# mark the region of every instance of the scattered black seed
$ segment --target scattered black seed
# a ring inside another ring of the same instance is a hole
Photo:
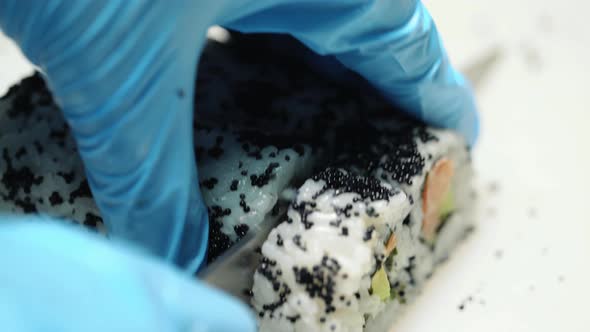
[[[252,297],[253,295],[253,291],[250,289],[244,289],[242,292],[244,296],[248,297]]]
[[[210,190],[212,190],[218,182],[218,179],[214,177],[207,179],[201,182],[201,185],[205,187]]]
[[[341,234],[344,236],[348,236],[349,232],[348,234],[348,229],[347,227],[343,227],[341,231],[343,232]]]
[[[19,148],[15,154],[15,158],[18,159],[19,159],[23,156],[27,154],[27,150],[23,147]]]
[[[409,265],[403,269],[407,272],[407,273],[410,279],[409,282],[411,285],[415,285],[416,284],[415,279],[413,274],[413,270],[415,267],[415,262],[416,256],[412,256],[410,257],[409,258]]]
[[[69,202],[71,204],[73,204],[75,199],[78,198],[84,198],[84,197],[88,198],[92,198],[92,197],[89,185],[87,180],[83,180],[77,189],[70,193]]]
[[[537,217],[537,210],[533,207],[532,207],[528,209],[527,214],[529,218],[533,219]]]
[[[293,243],[303,251],[305,251],[307,250],[305,246],[301,244],[301,236],[302,235],[298,234],[294,236],[292,240],[293,240]]]
[[[496,250],[494,253],[494,257],[497,259],[501,259],[503,256],[503,251],[500,249]]]
[[[24,213],[36,213],[38,212],[36,207],[34,203],[32,202],[30,197],[26,197],[23,199],[16,199],[14,200],[14,204],[22,209]]]
[[[284,243],[282,238],[280,234],[277,234],[277,238],[276,242],[277,246],[283,246]]]
[[[496,193],[500,190],[500,186],[499,183],[494,181],[495,182],[491,182],[488,187],[488,191],[491,193]]]
[[[239,182],[238,180],[233,180],[230,186],[230,190],[233,191],[237,191]]]
[[[301,217],[301,223],[304,225],[305,229],[309,229],[315,224],[307,219],[312,210],[307,208],[308,206],[312,208],[314,203],[304,202],[302,202],[298,204],[294,201],[291,206],[293,210],[297,211]]]
[[[374,229],[375,231],[375,227],[376,226],[372,225],[366,228],[365,234],[363,238],[363,239],[365,242],[371,240]]]
[[[224,152],[224,151],[221,147],[217,146],[214,146],[207,151],[208,155],[214,158],[215,159],[219,159],[219,158]]]
[[[33,143],[34,147],[35,145],[35,149],[36,149],[38,154],[43,154],[44,150],[43,146],[41,144],[38,140],[35,140]]]
[[[1,180],[8,192],[8,199],[14,200],[16,195],[21,188],[25,194],[31,194],[31,186],[41,184],[43,180],[43,176],[35,176],[29,167],[24,166],[18,169],[14,168],[6,147],[3,151],[3,158],[6,164],[6,169]]]
[[[343,220],[342,219],[338,219],[334,221],[331,221],[330,220],[329,225],[333,227],[339,228]]]
[[[239,173],[243,176],[247,176],[247,171],[245,170],[243,170]]]
[[[63,199],[56,190],[50,195],[49,200],[51,205],[53,206],[61,204],[65,201]]]
[[[239,224],[234,226],[234,230],[239,239],[243,237],[248,233],[249,227],[247,224]]]
[[[277,216],[279,214],[280,208],[278,203],[276,204],[275,204],[271,210],[271,215],[273,216]]]
[[[291,159],[289,155],[285,155],[284,159],[286,160],[284,161],[290,161],[290,159]]]
[[[269,181],[275,177],[274,170],[280,166],[280,164],[275,162],[271,163],[270,163],[263,173],[258,175],[253,174],[251,175],[250,176],[251,183],[253,186],[262,187],[269,183]]]
[[[426,143],[430,141],[438,141],[439,139],[429,131],[426,127],[422,126],[421,126],[417,128],[416,129],[416,134],[423,143]]]
[[[247,204],[245,201],[245,194],[240,194],[240,200],[239,204],[243,211],[246,213],[250,212],[251,208]]]
[[[85,218],[83,222],[84,225],[87,226],[94,228],[96,228],[98,225],[103,223],[103,219],[100,217],[92,213],[86,213]]]
[[[232,212],[228,209],[224,209],[216,205],[214,205],[208,208],[209,222],[209,243],[207,257],[207,262],[210,263],[212,262],[230,247],[234,244],[227,235],[221,231],[223,225],[220,219]]]
[[[409,215],[403,220],[402,224],[405,226],[410,226],[411,220],[410,215]]]
[[[63,178],[66,183],[67,184],[71,184],[73,181],[75,177],[75,171],[71,170],[73,171],[67,173],[61,172],[62,171],[57,172],[57,175]]]
[[[379,215],[376,211],[374,207],[371,206],[367,208],[366,212],[368,216],[372,218],[376,218],[380,216]]]

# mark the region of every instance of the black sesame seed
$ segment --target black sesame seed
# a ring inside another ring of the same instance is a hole
[[[210,190],[212,190],[218,182],[218,179],[214,177],[211,178],[206,180],[205,179],[202,183],[201,181],[201,185],[205,187]]]
[[[50,204],[53,206],[62,204],[64,201],[60,194],[56,191],[54,191],[49,198]]]
[[[230,186],[230,190],[233,191],[237,191],[238,187],[238,185],[239,181],[237,180],[233,180]]]
[[[249,229],[249,226],[246,224],[239,224],[234,226],[234,231],[238,237],[239,238],[240,238],[244,237],[247,233]]]

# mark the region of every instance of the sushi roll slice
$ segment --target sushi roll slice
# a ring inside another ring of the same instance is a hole
[[[54,103],[41,75],[37,73],[12,88],[7,95],[0,100],[0,150],[2,161],[0,165],[0,212],[21,213],[43,213],[77,222],[106,234],[105,228],[86,179],[83,165],[68,127],[57,107]],[[208,209],[210,225],[208,261],[212,261],[258,225],[273,210],[282,191],[295,183],[300,183],[311,174],[314,153],[309,145],[299,143],[288,137],[223,126],[212,127],[201,124],[195,124],[194,134],[195,154],[199,164],[199,183],[203,198]]]
[[[38,73],[12,87],[6,95],[0,99],[0,181],[0,212],[21,213],[44,213],[77,221],[91,227],[104,231],[99,211],[94,202],[84,173],[84,169],[69,129],[46,87],[45,82]]]
[[[318,173],[300,187],[284,221],[272,230],[262,248],[262,259],[254,277],[252,302],[258,313],[261,331],[387,331],[405,304],[414,298],[424,282],[433,272],[436,265],[444,260],[455,245],[471,230],[473,198],[470,194],[471,168],[469,154],[462,139],[452,132],[418,127],[395,128],[379,121],[379,126],[368,127],[375,134],[373,142],[364,142],[361,155],[346,153],[335,159],[339,167],[328,168]]]

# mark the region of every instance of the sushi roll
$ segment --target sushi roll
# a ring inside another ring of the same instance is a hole
[[[41,75],[37,73],[13,87],[0,101],[0,152],[3,161],[0,165],[0,212],[21,213],[42,213],[73,221],[107,234],[98,209],[93,199],[75,143],[68,127],[52,98]],[[243,128],[238,129],[225,126],[212,127],[205,124],[195,124],[194,134],[195,154],[199,164],[199,184],[205,204],[208,208],[210,227],[208,255],[208,263],[213,261],[263,220],[274,208],[282,191],[296,181],[300,182],[311,173],[314,153],[309,145],[298,143],[292,138],[270,133],[266,134]]]
[[[261,331],[386,331],[408,301],[413,299],[436,267],[472,228],[471,162],[469,152],[462,138],[450,131],[428,128],[391,107],[378,96],[369,92],[358,93],[317,76],[301,64],[278,59],[239,47],[210,43],[201,56],[195,101],[198,123],[194,124],[195,155],[199,166],[199,186],[209,213],[210,229],[207,262],[213,262],[248,233],[257,231],[268,215],[278,214],[277,202],[287,202],[287,213],[268,236],[260,251],[260,262],[254,274],[249,300],[258,316]],[[14,86],[0,102],[0,212],[23,213],[44,213],[74,221],[109,236],[89,189],[75,143],[41,76],[37,74]]]
[[[334,159],[337,167],[329,167],[310,178],[300,187],[284,221],[272,230],[262,248],[262,259],[254,277],[252,302],[259,315],[260,331],[386,331],[405,304],[415,296],[424,282],[433,272],[436,265],[446,259],[450,251],[472,228],[471,168],[469,154],[461,137],[451,132],[420,127],[401,127],[380,121],[366,130],[373,132],[374,140],[362,142],[362,154],[350,153],[350,145],[343,149],[344,153]]]

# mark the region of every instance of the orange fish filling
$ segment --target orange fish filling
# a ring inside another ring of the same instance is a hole
[[[441,222],[440,211],[444,203],[446,196],[450,189],[454,172],[454,165],[453,161],[447,158],[440,158],[434,165],[427,176],[422,194],[422,206],[423,216],[422,230],[424,237],[428,240],[433,240],[437,229]]]

